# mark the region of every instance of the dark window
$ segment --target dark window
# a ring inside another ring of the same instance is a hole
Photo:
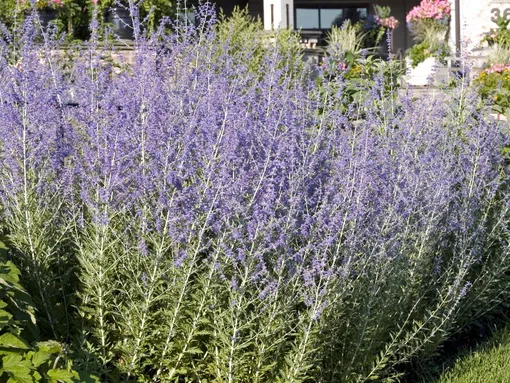
[[[334,25],[338,26],[340,24],[341,26],[341,20],[344,20],[344,9],[320,9],[320,20],[322,29],[330,29]]]
[[[319,9],[296,8],[296,24],[297,28],[308,29],[319,29]]]
[[[295,10],[295,29],[330,29],[333,25],[337,26],[341,26],[346,20],[350,20],[354,23],[359,21],[364,20],[368,17],[368,6],[348,6],[344,7],[318,6],[296,5]]]

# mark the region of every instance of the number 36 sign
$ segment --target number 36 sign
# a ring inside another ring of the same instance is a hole
[[[504,9],[496,8],[491,9],[491,12],[493,16],[490,21],[497,22],[498,19],[502,17],[506,20],[510,20],[510,7]]]
[[[510,0],[493,0],[490,2],[493,6],[493,7],[490,12],[492,13],[491,21],[496,22],[497,22],[498,19],[502,18],[505,20],[510,20]]]

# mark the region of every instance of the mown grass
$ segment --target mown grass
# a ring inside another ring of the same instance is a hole
[[[448,366],[442,374],[437,377],[429,376],[422,376],[420,381],[424,383],[504,383],[510,382],[510,324],[503,328],[494,332],[488,339],[472,347],[463,347],[454,355],[452,355],[451,360],[445,360],[445,366]]]

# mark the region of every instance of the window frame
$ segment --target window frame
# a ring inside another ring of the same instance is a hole
[[[321,11],[324,9],[335,9],[358,8],[365,8],[367,11],[367,18],[371,13],[371,8],[369,3],[350,3],[346,4],[330,3],[314,3],[309,2],[305,3],[294,3],[294,27],[296,30],[300,29],[304,30],[317,31],[327,31],[331,29],[331,26],[323,29],[322,24]],[[319,28],[300,28],[296,25],[297,21],[297,13],[298,9],[307,9],[318,10],[318,22]]]

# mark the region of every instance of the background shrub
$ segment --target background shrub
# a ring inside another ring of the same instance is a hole
[[[487,99],[493,102],[495,111],[504,114],[508,114],[510,110],[510,64],[496,64],[485,70],[476,78],[475,82],[479,87],[479,91],[482,98]]]
[[[16,4],[16,0],[6,0],[1,2],[0,7],[0,21],[4,24],[9,27],[12,27],[14,20],[15,10]]]

